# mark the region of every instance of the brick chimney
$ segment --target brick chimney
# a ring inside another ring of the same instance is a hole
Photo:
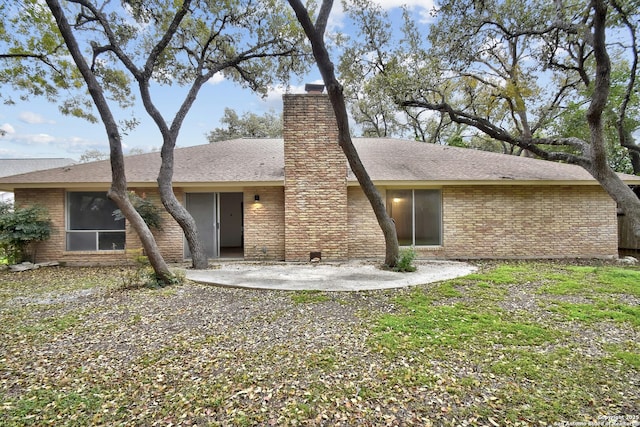
[[[348,258],[347,191],[347,161],[338,143],[338,131],[335,116],[328,96],[322,93],[322,87],[307,88],[308,94],[286,94],[283,98],[283,124],[285,171],[285,257],[286,261],[307,261],[311,258],[321,256],[322,260],[339,260]]]

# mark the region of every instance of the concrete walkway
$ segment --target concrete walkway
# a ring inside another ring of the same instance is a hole
[[[440,281],[467,275],[477,270],[475,266],[466,263],[447,261],[419,261],[415,263],[418,271],[411,273],[400,273],[382,270],[375,262],[351,261],[342,263],[330,263],[324,262],[314,265],[303,263],[222,262],[212,265],[210,270],[185,270],[187,279],[197,282],[224,286],[257,289],[286,290],[354,291],[375,290],[397,288]]]

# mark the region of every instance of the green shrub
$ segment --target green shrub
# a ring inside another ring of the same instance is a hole
[[[51,232],[51,223],[46,209],[40,206],[35,206],[15,208],[11,203],[3,202],[0,205],[0,258],[5,258],[9,264],[14,264],[29,260],[35,263],[36,259],[36,248],[38,242],[49,239]]]
[[[135,289],[145,287],[148,285],[150,275],[152,275],[153,271],[150,266],[148,259],[143,253],[142,249],[137,249],[133,250],[129,250],[125,251],[127,256],[133,263],[133,267],[124,269],[121,278],[122,284],[120,288],[123,290],[130,289]]]
[[[178,285],[183,283],[186,279],[185,273],[179,270],[171,272],[173,275],[168,282],[164,282],[157,277],[149,261],[147,256],[143,255],[142,249],[126,250],[127,258],[133,262],[133,266],[122,270],[120,290],[124,290],[144,288],[159,288],[171,285]]]
[[[395,267],[393,269],[394,271],[401,272],[413,272],[417,270],[413,263],[417,255],[416,251],[412,248],[407,248],[402,250],[401,250]]]
[[[161,210],[157,206],[147,199],[144,192],[142,196],[138,196],[134,191],[130,191],[128,195],[133,206],[150,229],[162,230],[162,223]],[[120,220],[125,218],[120,209],[116,209],[113,213],[113,215],[116,220]]]

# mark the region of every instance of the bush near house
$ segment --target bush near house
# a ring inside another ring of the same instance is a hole
[[[412,272],[416,271],[416,266],[414,265],[414,261],[417,255],[416,250],[412,247],[401,250],[398,259],[397,263],[393,270],[397,272]]]
[[[2,202],[0,205],[0,257],[8,263],[13,264],[19,263],[28,260],[34,262],[36,261],[36,248],[37,242],[45,240],[49,238],[51,233],[51,222],[48,216],[47,210],[43,207],[37,206],[14,208],[12,203]]]
[[[133,190],[128,193],[129,199],[136,210],[150,229],[154,229],[159,231],[163,231],[162,224],[161,209],[152,202],[148,200],[145,193],[142,193],[142,196],[138,196]],[[120,209],[116,209],[113,213],[115,220],[121,220],[126,218]]]

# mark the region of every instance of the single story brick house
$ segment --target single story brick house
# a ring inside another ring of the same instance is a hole
[[[354,140],[362,160],[395,221],[401,246],[414,246],[421,258],[462,259],[493,258],[616,258],[618,249],[616,204],[584,169],[576,166],[480,151],[403,140],[362,138]],[[337,142],[337,128],[327,94],[285,94],[284,99],[284,139],[240,139],[175,149],[174,191],[194,217],[210,258],[231,257],[258,260],[308,261],[312,252],[319,252],[324,261],[384,257],[384,240],[374,215]],[[112,214],[115,207],[105,196],[110,184],[110,166],[107,160],[0,178],[0,190],[14,191],[17,205],[41,204],[48,208],[54,227],[52,238],[38,246],[38,261],[61,261],[71,265],[125,262],[126,249],[141,247],[136,235],[123,221],[116,221]],[[160,163],[159,152],[126,157],[129,188],[159,204],[156,179]],[[181,229],[166,213],[162,231],[153,232],[166,260],[174,263],[190,258]],[[628,184],[640,184],[640,177],[624,175]]]

